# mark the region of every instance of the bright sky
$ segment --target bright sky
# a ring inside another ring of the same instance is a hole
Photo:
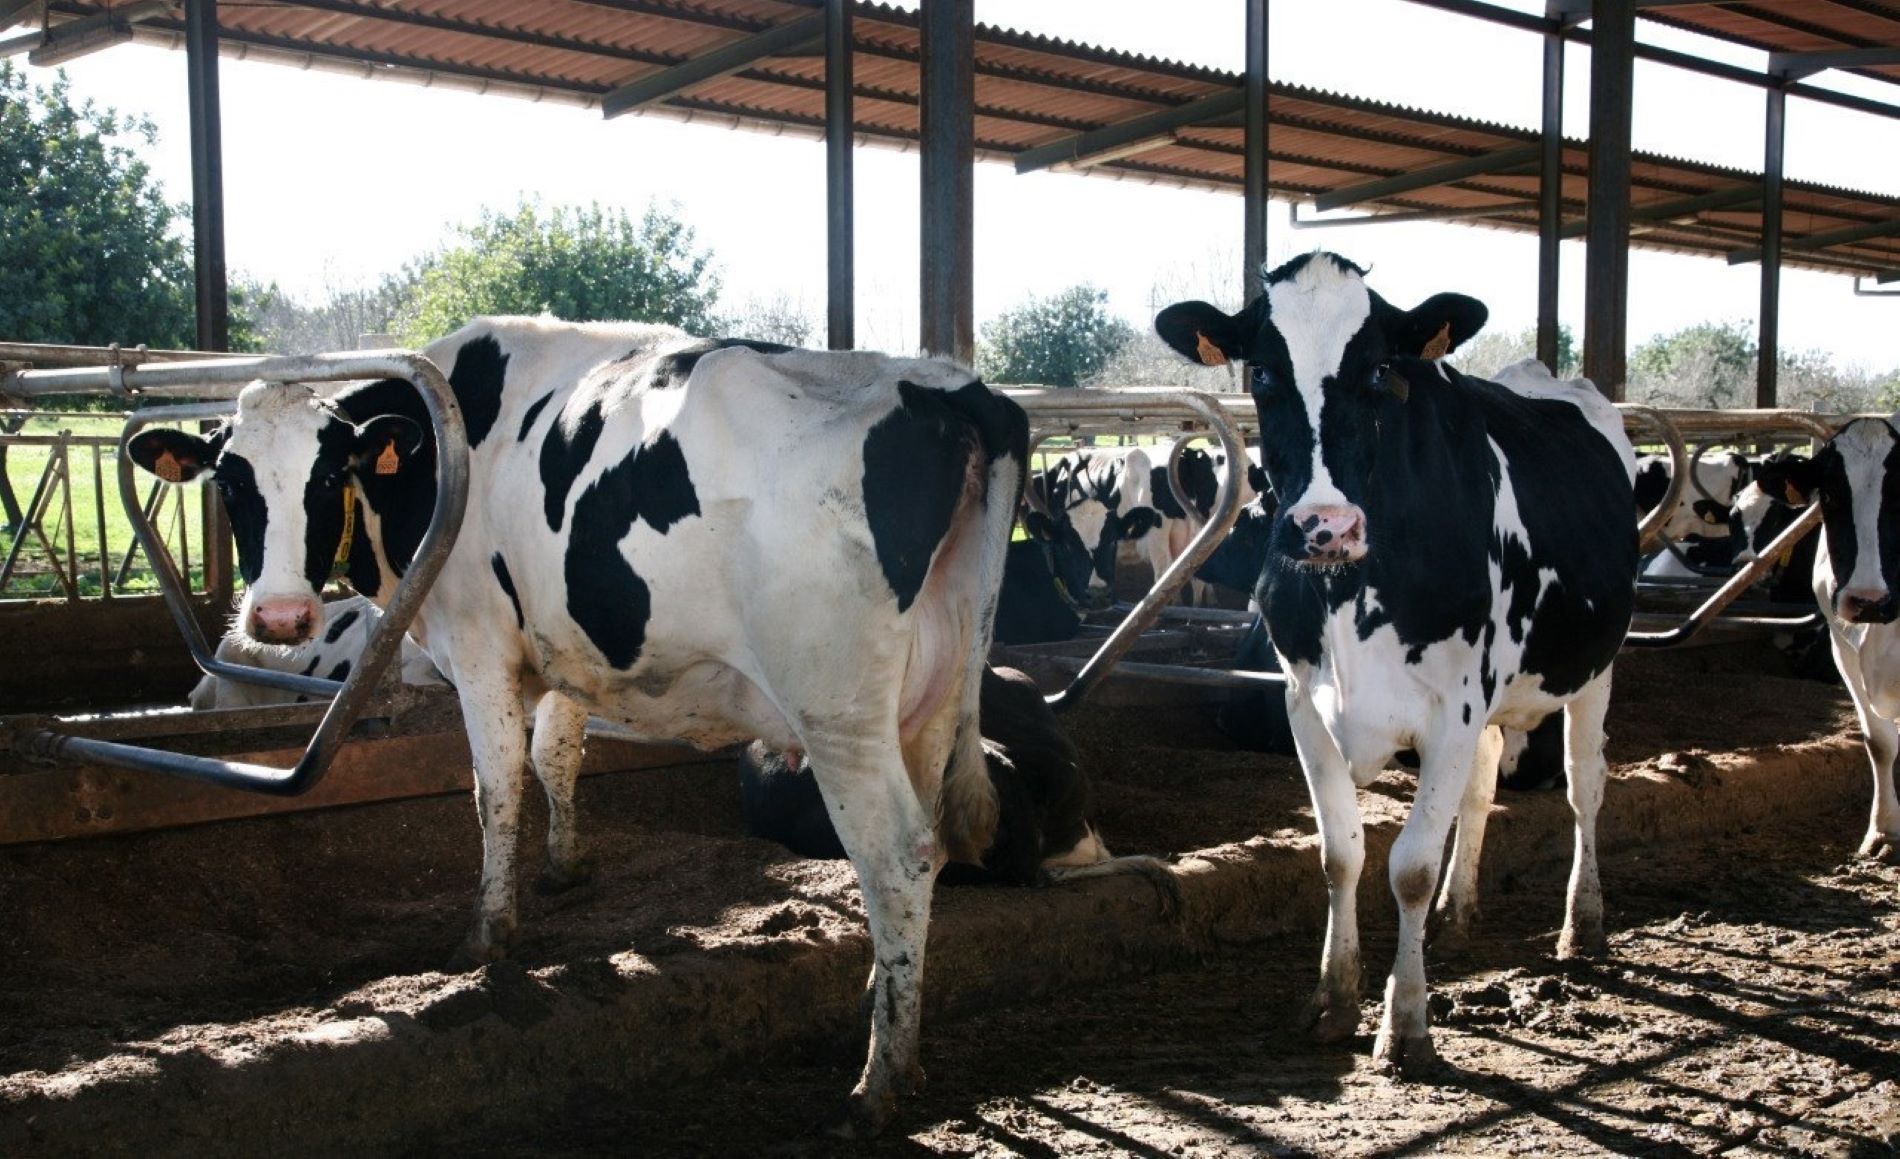
[[[816,319],[824,312],[824,151],[820,143],[631,116],[606,123],[597,112],[226,60],[222,72],[229,263],[307,298],[370,279],[441,242],[447,226],[530,195],[550,203],[595,201],[640,212],[649,201],[674,202],[718,258],[728,309],[749,297],[787,294]],[[976,308],[978,323],[1029,296],[1089,281],[1109,291],[1112,309],[1145,328],[1156,284],[1206,297],[1238,283],[1239,197],[1052,173],[1017,177],[1007,165],[979,164],[976,175]],[[1539,123],[1540,51],[1536,36],[1394,0],[1295,0],[1270,6],[1269,69],[1275,79],[1526,127]],[[1375,286],[1401,306],[1451,288],[1485,299],[1495,328],[1518,331],[1535,323],[1535,237],[1449,225],[1420,224],[1293,232],[1277,202],[1270,217],[1269,250],[1274,261],[1321,245],[1375,267]],[[978,21],[1232,70],[1242,67],[1241,0],[977,0]],[[859,343],[904,350],[917,341],[917,156],[870,147],[857,152]],[[1751,170],[1761,166],[1762,91],[1638,61],[1634,132],[1636,148]],[[1782,341],[1786,349],[1821,348],[1846,365],[1900,366],[1900,298],[1854,297],[1850,278],[1786,270],[1782,282]],[[184,55],[128,44],[66,66],[78,95],[153,118],[162,133],[155,169],[175,200],[190,196]],[[1900,122],[1791,98],[1788,104],[1787,173],[1792,178],[1900,194]],[[1757,267],[1635,251],[1631,262],[1631,343],[1705,319],[1755,319],[1758,295]],[[1639,23],[1639,38],[1760,69],[1764,55]],[[1582,138],[1588,119],[1588,50],[1573,45],[1567,63],[1566,130]],[[1564,244],[1562,317],[1582,335],[1583,246]],[[1894,87],[1829,72],[1820,82],[1894,102]]]

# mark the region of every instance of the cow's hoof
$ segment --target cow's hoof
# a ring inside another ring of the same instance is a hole
[[[561,867],[552,862],[545,864],[535,880],[536,893],[544,896],[558,894],[590,882],[594,878],[596,867],[592,857],[581,857],[568,867]]]
[[[1608,953],[1607,939],[1601,925],[1595,925],[1579,930],[1566,926],[1560,935],[1555,955],[1558,960],[1599,959],[1606,957]]]
[[[1397,1078],[1405,1080],[1417,1080],[1436,1074],[1442,1067],[1428,1033],[1405,1037],[1397,1036],[1388,1028],[1382,1028],[1374,1045],[1374,1059],[1383,1070]]]
[[[1314,1041],[1327,1044],[1342,1042],[1357,1034],[1360,1016],[1358,1002],[1343,995],[1332,994],[1323,987],[1309,999],[1300,1016],[1300,1026]]]
[[[891,1095],[875,1096],[855,1090],[847,1099],[844,1109],[826,1128],[826,1133],[838,1138],[860,1140],[874,1138],[881,1134],[893,1116],[896,1101]]]
[[[468,973],[495,962],[504,960],[510,955],[507,944],[482,943],[472,934],[451,957],[445,970],[450,973]]]
[[[1865,838],[1856,855],[1860,859],[1886,864],[1900,864],[1900,836],[1871,832]]]

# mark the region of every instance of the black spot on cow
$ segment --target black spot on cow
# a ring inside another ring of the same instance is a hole
[[[681,447],[669,432],[662,432],[652,443],[635,449],[586,488],[577,501],[564,562],[568,613],[614,668],[630,668],[639,658],[651,612],[651,591],[622,554],[620,544],[636,520],[643,520],[663,535],[680,520],[701,512]]]
[[[516,616],[518,629],[525,626],[525,619],[516,589],[502,554],[496,551],[491,560],[491,565],[500,587],[508,597]]]
[[[350,660],[345,659],[339,662],[328,675],[327,679],[338,682],[345,680],[351,672],[352,665]]]
[[[334,619],[324,636],[324,643],[335,644],[343,635],[360,617],[361,613],[359,609],[353,609]]]
[[[544,439],[539,458],[539,469],[544,492],[545,513],[550,531],[561,531],[567,497],[577,477],[592,456],[605,425],[601,399],[595,398],[570,422],[566,409],[556,418]]]
[[[420,444],[401,459],[395,474],[383,475],[371,470],[358,470],[355,477],[365,502],[357,504],[359,534],[355,536],[348,564],[351,583],[360,594],[375,596],[379,575],[362,516],[365,504],[378,515],[378,537],[384,556],[398,577],[405,573],[427,529],[435,501],[435,448],[433,430],[425,407],[414,387],[403,380],[382,380],[338,396],[334,403],[348,423],[360,426],[387,414],[408,418],[420,433]],[[341,423],[326,426],[319,439],[354,437]],[[341,506],[335,508],[340,526]]]
[[[550,391],[531,404],[523,415],[517,438],[517,442],[525,442],[535,422],[554,396],[554,392]]]
[[[714,340],[704,340],[682,349],[663,355],[656,359],[647,377],[647,389],[672,389],[685,385],[700,359],[714,351],[733,348],[743,348],[767,355],[791,352],[799,348],[779,343],[739,338],[726,338]],[[645,352],[635,351],[629,357],[644,357]]]
[[[871,428],[863,445],[865,510],[879,564],[902,612],[908,609],[923,586],[935,551],[948,531],[962,497],[973,454],[980,452],[989,458],[1012,453],[1027,459],[1027,422],[1019,406],[973,382],[955,391],[932,390],[906,382],[899,385],[899,405]]]
[[[309,662],[299,675],[307,677],[314,674],[317,666],[320,662],[321,656],[312,656]]]
[[[1177,474],[1183,490],[1195,508],[1195,516],[1205,520],[1211,513],[1218,493],[1219,481],[1212,456],[1200,448],[1186,448],[1177,460]],[[1176,497],[1165,462],[1151,468],[1150,489],[1154,505],[1162,514],[1174,519],[1185,519],[1188,514]]]
[[[264,537],[268,521],[267,507],[257,486],[253,466],[243,456],[225,451],[217,461],[215,480],[220,496],[230,520],[236,544],[240,574],[247,584],[255,584],[261,574]]]
[[[499,415],[506,371],[510,356],[502,351],[498,342],[491,334],[466,341],[458,351],[449,380],[464,419],[470,449],[479,447],[492,428]]]

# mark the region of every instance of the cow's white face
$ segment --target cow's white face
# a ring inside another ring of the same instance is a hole
[[[1841,620],[1852,623],[1892,623],[1900,609],[1895,591],[1900,590],[1900,434],[1888,420],[1870,418],[1850,421],[1811,460],[1795,460],[1763,466],[1763,487],[1780,487],[1787,499],[1803,504],[1818,499],[1822,506],[1825,543],[1832,572],[1832,610]]]
[[[290,645],[308,642],[323,623],[320,593],[344,544],[347,505],[357,505],[353,473],[373,469],[376,456],[407,455],[420,437],[412,420],[386,415],[356,428],[332,405],[306,388],[253,383],[240,394],[236,418],[206,438],[161,428],[141,432],[128,447],[138,465],[170,482],[186,482],[208,471],[217,484],[233,528],[240,572],[247,587],[237,616],[240,630],[260,643]]]
[[[1335,255],[1319,252],[1298,257],[1265,275],[1266,291],[1237,316],[1199,301],[1166,308],[1155,320],[1160,336],[1186,357],[1211,365],[1243,358],[1252,367],[1252,390],[1261,419],[1263,468],[1273,491],[1282,498],[1283,527],[1275,537],[1280,553],[1295,563],[1322,566],[1353,564],[1364,558],[1377,538],[1361,504],[1371,476],[1376,431],[1383,418],[1402,423],[1410,382],[1395,372],[1395,362],[1441,358],[1482,328],[1487,312],[1481,303],[1459,294],[1438,294],[1410,312],[1398,310],[1367,287],[1362,269]],[[1412,367],[1412,376],[1430,368]]]

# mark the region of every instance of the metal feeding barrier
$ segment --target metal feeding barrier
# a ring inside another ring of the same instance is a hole
[[[122,445],[119,457],[120,494],[133,529],[152,564],[167,605],[200,669],[226,678],[333,698],[297,764],[287,769],[168,751],[43,728],[22,729],[0,737],[14,750],[31,757],[74,760],[183,777],[255,792],[285,796],[297,795],[316,785],[355,725],[453,546],[467,502],[468,450],[462,417],[446,378],[428,358],[406,351],[196,360],[148,357],[131,366],[116,350],[109,366],[13,370],[0,377],[0,395],[25,400],[57,395],[109,394],[127,401],[174,397],[227,401],[140,409],[126,421],[125,440],[154,421],[212,417],[230,412],[230,400],[251,383],[261,381],[286,390],[304,390],[303,384],[397,378],[412,383],[425,405],[437,444],[435,506],[415,557],[366,642],[362,658],[341,684],[217,660],[195,619],[185,585],[141,511],[131,459]],[[0,360],[22,348],[0,346]]]

